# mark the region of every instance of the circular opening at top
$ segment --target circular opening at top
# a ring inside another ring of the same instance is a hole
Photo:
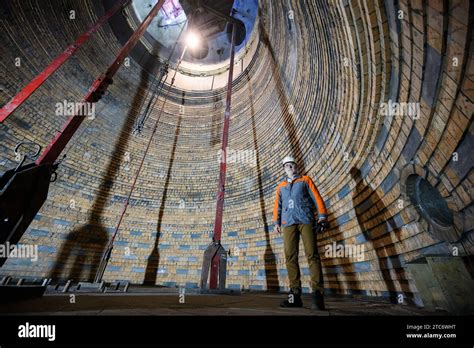
[[[422,216],[430,222],[445,227],[453,226],[454,222],[453,213],[448,207],[446,200],[441,195],[438,190],[434,187],[425,179],[418,175],[414,174],[409,176],[407,179],[407,193],[411,201]]]

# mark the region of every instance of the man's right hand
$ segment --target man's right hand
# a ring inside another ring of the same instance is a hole
[[[279,233],[281,233],[281,229],[280,225],[275,225],[274,230],[274,232]]]

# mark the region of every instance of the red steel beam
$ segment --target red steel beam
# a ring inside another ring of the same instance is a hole
[[[234,67],[236,26],[237,25],[233,24],[232,36],[231,51],[229,72],[225,114],[224,121],[221,152],[224,156],[220,163],[220,173],[217,194],[217,205],[215,218],[214,231],[213,237],[214,241],[221,241],[222,225],[222,220],[224,204],[225,185],[226,173],[226,160],[228,141],[228,136],[230,124],[230,116],[231,106],[233,74]]]
[[[224,206],[225,184],[226,174],[228,137],[230,124],[230,114],[231,108],[233,76],[235,53],[236,29],[236,24],[233,23],[231,46],[231,51],[229,73],[228,80],[226,104],[222,140],[220,170],[219,180],[217,192],[217,199],[215,221],[214,226],[213,241],[220,243],[222,231],[222,222]],[[221,257],[217,256],[213,258],[211,265],[209,289],[217,289],[220,258]]]
[[[10,115],[21,105],[65,62],[76,52],[79,47],[88,40],[91,35],[95,32],[119,10],[127,5],[130,0],[119,0],[108,12],[98,19],[99,20],[77,39],[74,43],[69,46],[57,57],[37,76],[30,82],[14,97],[0,109],[0,122],[3,122]]]
[[[94,103],[98,101],[107,88],[112,82],[112,78],[115,74],[129,53],[134,47],[159,11],[165,2],[165,0],[160,0],[153,8],[148,15],[128,40],[107,70],[104,74],[100,75],[98,79],[94,82],[87,93],[83,98],[82,103]],[[54,163],[60,154],[85,118],[83,115],[73,115],[65,123],[55,137],[35,163],[39,165],[47,163]]]

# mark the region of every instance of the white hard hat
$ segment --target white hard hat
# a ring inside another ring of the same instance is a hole
[[[290,162],[292,162],[296,164],[296,163],[295,159],[291,156],[286,156],[283,160],[282,162],[283,166],[287,163]]]

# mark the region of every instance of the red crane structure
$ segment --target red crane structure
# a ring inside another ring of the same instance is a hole
[[[47,198],[50,183],[56,180],[56,170],[60,162],[59,157],[86,117],[76,113],[66,121],[43,152],[38,144],[34,155],[24,155],[17,168],[7,171],[0,179],[0,242],[14,244],[18,242]],[[227,167],[226,160],[220,160],[219,179],[216,198],[216,211],[212,241],[204,253],[201,277],[201,291],[215,290],[220,291],[225,290],[227,252],[221,244],[222,225],[224,206],[226,171]],[[120,0],[86,32],[82,35],[8,103],[0,111],[0,123],[10,115],[36,90],[97,30],[120,9],[128,4],[130,0]],[[80,104],[95,103],[99,101],[109,85],[113,83],[113,78],[125,59],[138,42],[154,18],[165,5],[174,5],[173,0],[159,0],[123,47],[105,72],[94,81]],[[220,15],[232,24],[230,61],[221,150],[225,155],[228,144],[229,135],[236,40],[237,22],[233,17]],[[156,123],[154,129],[130,192],[124,206],[108,248],[104,254],[94,283],[101,282],[112,250],[114,238],[118,231],[141,168],[150,146],[151,140],[158,124]],[[35,162],[24,165],[26,158],[35,159]],[[24,145],[31,145],[31,143],[20,143],[15,150]],[[0,268],[7,259],[0,258]],[[186,46],[180,58],[180,63],[186,50]]]
[[[24,165],[25,159],[29,157],[26,153],[18,166],[4,173],[0,179],[0,243],[16,244],[20,239],[47,198],[50,182],[55,181],[58,164],[57,160],[62,151],[71,139],[85,118],[83,115],[73,115],[65,123],[41,155],[37,158],[35,162]],[[130,52],[138,42],[165,2],[165,0],[159,0],[137,29],[122,48],[105,73],[101,74],[92,84],[82,101],[84,103],[94,103],[98,101],[112,82],[114,76]],[[78,40],[82,42],[94,31],[124,5],[127,1],[119,0],[115,6]],[[47,77],[43,72],[32,81],[37,89]],[[52,63],[55,68],[62,63],[71,55],[63,55]],[[6,112],[12,108],[5,106],[2,110],[5,119],[11,112]],[[7,258],[0,258],[1,267]],[[51,68],[46,68],[50,75],[54,72]],[[25,101],[26,95],[16,98]],[[41,149],[38,149],[33,157],[39,155]],[[35,89],[27,87],[31,94]],[[17,103],[15,108],[21,104]]]

